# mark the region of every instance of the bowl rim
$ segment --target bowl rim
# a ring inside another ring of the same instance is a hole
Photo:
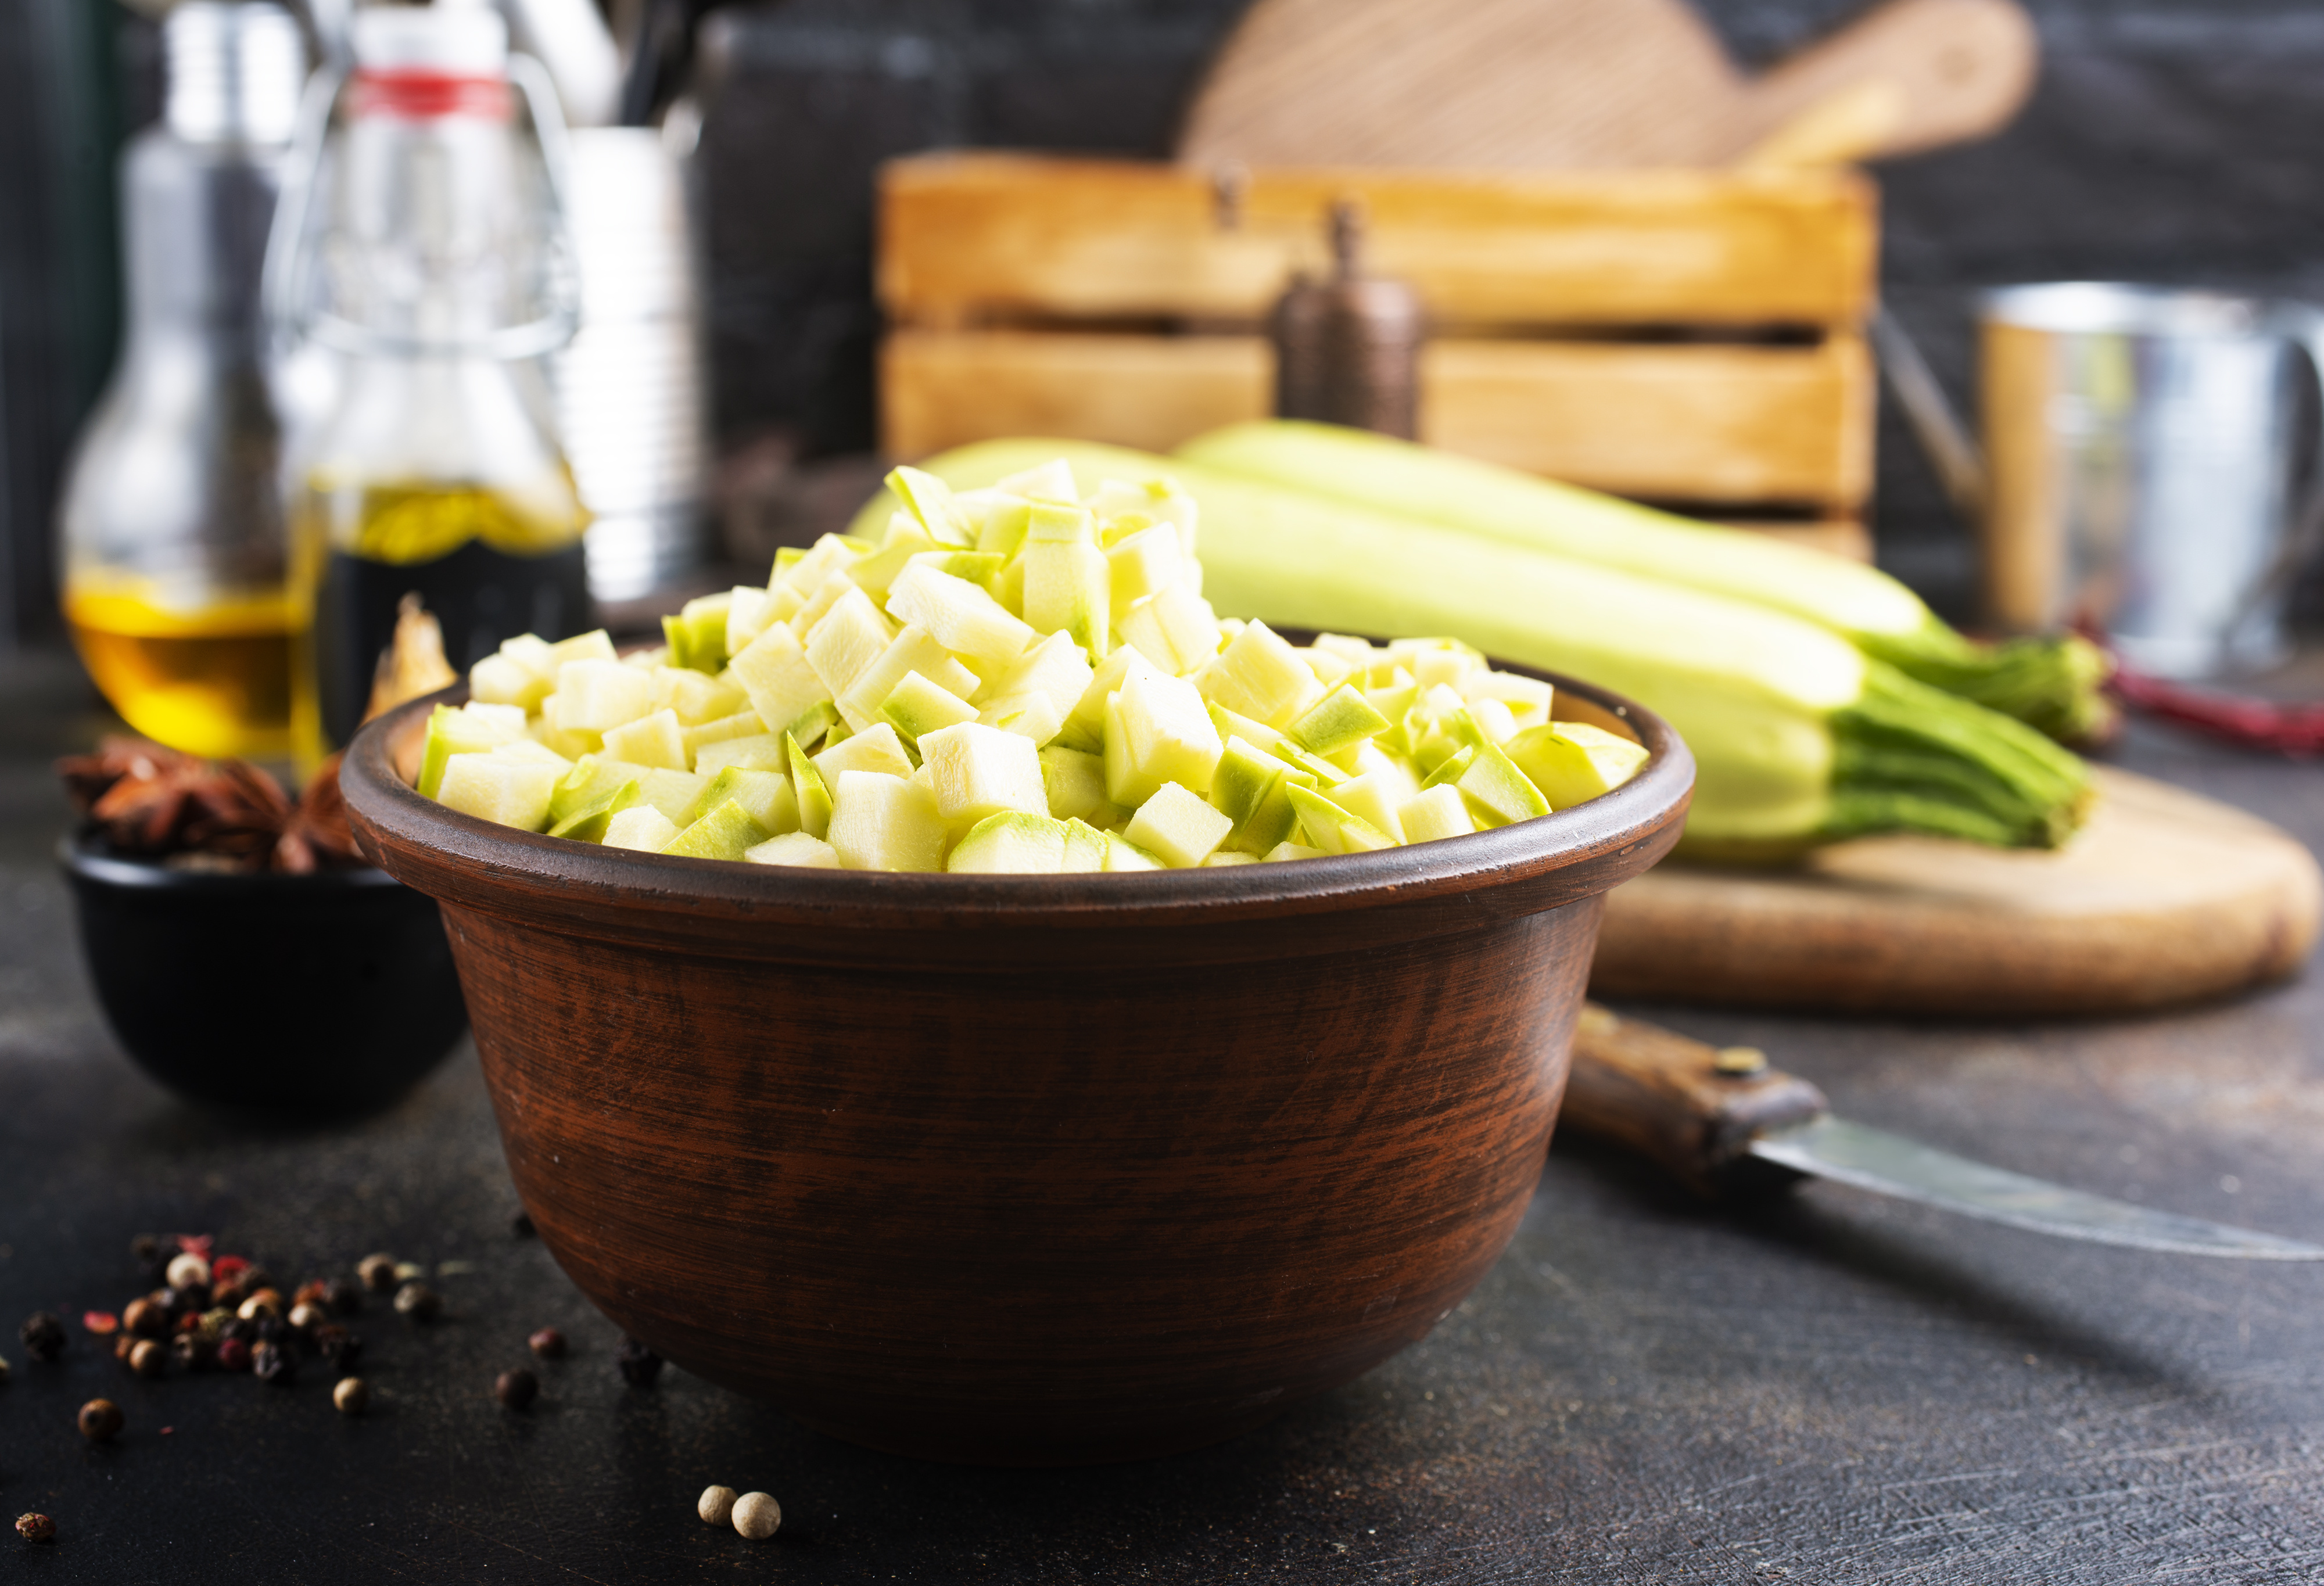
[[[73,876],[116,888],[153,891],[229,894],[314,893],[324,890],[366,891],[401,886],[393,876],[374,865],[317,871],[302,874],[277,871],[221,871],[173,869],[158,860],[121,855],[108,851],[96,832],[80,828],[59,839],[55,853],[60,866]]]
[[[661,916],[680,936],[703,940],[707,926],[817,927],[845,932],[973,927],[1091,929],[1316,915],[1393,905],[1426,904],[1536,881],[1523,907],[1490,911],[1528,913],[1600,892],[1645,871],[1676,844],[1692,795],[1695,761],[1678,733],[1660,715],[1610,691],[1564,675],[1496,660],[1495,667],[1550,683],[1561,699],[1582,702],[1635,734],[1650,757],[1622,788],[1543,817],[1458,837],[1308,861],[1127,873],[986,875],[808,869],[646,853],[530,834],[464,815],[421,796],[396,770],[397,747],[421,731],[428,712],[466,699],[466,683],[409,702],[364,725],[342,759],[342,788],[360,848],[384,871],[445,903],[613,937],[631,931],[588,925],[590,910],[609,906]]]

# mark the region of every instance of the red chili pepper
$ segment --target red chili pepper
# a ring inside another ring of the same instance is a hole
[[[191,1235],[180,1234],[175,1238],[180,1252],[194,1254],[208,1260],[215,1240],[215,1236],[208,1234]]]
[[[212,1277],[214,1284],[221,1284],[251,1268],[252,1261],[234,1254],[217,1258],[212,1263]]]
[[[114,1334],[118,1331],[120,1323],[116,1314],[106,1311],[89,1310],[85,1312],[82,1319],[85,1328],[91,1333],[102,1336]]]

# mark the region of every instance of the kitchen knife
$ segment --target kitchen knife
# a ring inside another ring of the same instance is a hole
[[[1774,1186],[1812,1175],[2022,1229],[2111,1244],[2186,1254],[2274,1260],[2324,1260],[2324,1248],[2092,1195],[1982,1164],[1831,1116],[1824,1095],[1812,1083],[1774,1069],[1756,1048],[1711,1047],[1588,1002],[1579,1021],[1560,1124],[1650,1156],[1708,1196]]]

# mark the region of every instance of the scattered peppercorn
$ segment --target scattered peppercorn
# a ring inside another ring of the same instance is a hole
[[[324,1303],[327,1286],[322,1280],[309,1280],[298,1286],[291,1297],[291,1305],[293,1309],[301,1305],[320,1305]]]
[[[567,1342],[561,1332],[552,1327],[539,1329],[530,1335],[528,1342],[530,1349],[536,1357],[544,1360],[562,1360],[567,1352]]]
[[[53,1543],[56,1534],[56,1527],[52,1519],[43,1513],[27,1513],[19,1517],[15,1522],[16,1532],[24,1541],[39,1544]]]
[[[129,1363],[132,1369],[140,1376],[155,1378],[164,1375],[169,1359],[168,1347],[159,1340],[148,1338],[137,1341],[130,1351]]]
[[[528,1407],[537,1396],[539,1388],[538,1379],[530,1370],[520,1368],[502,1373],[495,1380],[493,1393],[495,1399],[506,1408],[520,1410]]]
[[[123,1429],[124,1419],[118,1406],[109,1400],[98,1397],[87,1402],[78,1412],[78,1427],[83,1436],[92,1443],[111,1441]]]
[[[362,1339],[345,1327],[336,1323],[325,1323],[313,1331],[309,1338],[317,1351],[335,1372],[345,1374],[355,1370],[362,1356]]]
[[[237,1306],[236,1314],[241,1319],[254,1322],[262,1316],[281,1317],[283,1309],[281,1295],[275,1289],[266,1288],[253,1293]]]
[[[290,1327],[296,1332],[307,1333],[327,1320],[327,1313],[321,1305],[312,1303],[301,1303],[293,1306],[287,1319]]]
[[[378,1292],[386,1292],[394,1288],[396,1264],[394,1258],[383,1253],[365,1257],[356,1268],[358,1277],[366,1287]]]
[[[35,1360],[46,1362],[55,1360],[64,1349],[67,1337],[62,1321],[53,1313],[37,1312],[20,1325],[19,1336],[29,1357]]]
[[[742,1496],[734,1501],[731,1516],[732,1524],[740,1535],[752,1541],[762,1541],[774,1535],[782,1521],[780,1505],[769,1494],[754,1491]]]
[[[273,1384],[288,1385],[296,1378],[295,1360],[290,1351],[281,1343],[261,1342],[252,1351],[251,1369],[260,1380]]]
[[[519,1210],[512,1219],[512,1231],[515,1237],[521,1239],[535,1238],[537,1230],[528,1212]]]
[[[341,1414],[350,1416],[362,1415],[368,1407],[370,1395],[366,1382],[359,1377],[347,1377],[338,1382],[333,1391],[333,1404]]]
[[[197,1332],[179,1333],[171,1342],[170,1351],[173,1362],[182,1370],[200,1370],[208,1369],[215,1361],[216,1345]]]
[[[729,1523],[738,1495],[733,1488],[714,1484],[706,1489],[697,1502],[697,1513],[702,1520],[713,1526],[723,1526]]]
[[[141,1338],[159,1337],[169,1329],[169,1315],[166,1306],[156,1303],[149,1297],[142,1297],[131,1302],[123,1314],[121,1323],[127,1332]]]
[[[626,1383],[637,1388],[650,1388],[653,1386],[664,1363],[663,1359],[638,1340],[624,1338],[616,1353],[615,1361],[619,1372]]]
[[[362,1291],[358,1285],[343,1277],[328,1279],[323,1285],[325,1307],[336,1314],[349,1315],[359,1314],[362,1308]]]
[[[171,1287],[185,1287],[196,1285],[208,1285],[211,1279],[210,1264],[204,1257],[186,1250],[172,1259],[166,1268],[166,1280]]]
[[[249,1369],[252,1362],[252,1350],[250,1344],[241,1338],[229,1336],[222,1340],[216,1348],[215,1361],[219,1369],[231,1372],[239,1372]]]
[[[441,1313],[441,1298],[434,1291],[418,1281],[406,1282],[397,1292],[392,1305],[396,1312],[414,1321],[423,1323],[433,1322]]]

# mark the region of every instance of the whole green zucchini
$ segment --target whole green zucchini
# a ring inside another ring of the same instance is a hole
[[[1902,583],[1875,568],[1757,536],[1739,533],[1475,459],[1352,429],[1299,421],[1268,420],[1235,425],[1199,437],[1176,454],[1189,462],[1770,607],[1821,625],[1913,678],[2016,717],[2059,739],[2080,742],[2104,734],[2112,711],[2098,689],[2107,672],[2104,653],[2080,638],[2017,640],[1995,646],[1973,642],[1943,622]]]
[[[1063,456],[1087,488],[1102,480],[1176,477],[1199,503],[1204,592],[1219,612],[1278,624],[1383,636],[1455,635],[1495,657],[1570,673],[1635,697],[1672,721],[1696,756],[1699,778],[1685,844],[1697,855],[1748,861],[1782,857],[1814,843],[1875,832],[1923,832],[2009,846],[2053,846],[2074,828],[2089,795],[2078,759],[2023,724],[1909,678],[1824,628],[1777,611],[1145,453],[1075,441],[1009,438],[943,453],[921,465],[958,489],[975,488]],[[896,503],[882,493],[858,514],[856,530],[876,538]]]

